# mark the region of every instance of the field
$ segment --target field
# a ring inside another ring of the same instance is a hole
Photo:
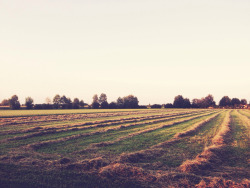
[[[124,109],[116,110],[22,110],[16,111],[0,110],[0,187],[250,187],[250,110],[239,109],[148,109],[128,110]]]

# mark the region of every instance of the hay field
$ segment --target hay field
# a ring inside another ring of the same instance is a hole
[[[250,187],[250,182],[250,110],[212,109],[151,109],[129,110],[120,110],[68,110],[0,111],[0,187]]]

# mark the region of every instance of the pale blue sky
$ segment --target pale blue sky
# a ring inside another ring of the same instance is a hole
[[[72,98],[77,97],[90,103],[94,94],[107,93],[109,103],[121,96],[132,94],[138,97],[140,104],[173,102],[174,97],[179,94],[191,99],[204,97],[209,93],[213,94],[217,103],[223,95],[250,100],[250,0],[153,0],[128,0],[124,1],[106,0],[86,0],[82,1],[76,0],[67,1],[51,0],[36,1],[28,0],[0,0],[0,65],[1,69],[0,78],[0,101],[15,94],[19,96],[21,103],[28,95],[35,99],[35,103],[44,103],[46,97],[53,98],[55,94],[63,94]]]

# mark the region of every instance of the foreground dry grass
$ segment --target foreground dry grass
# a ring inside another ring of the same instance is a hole
[[[9,187],[141,187],[250,187],[249,161],[250,157],[249,145],[250,145],[248,112],[241,110],[219,110],[173,109],[169,110],[162,109],[158,110],[145,110],[111,111],[107,112],[99,111],[84,113],[68,113],[56,115],[47,113],[37,117],[34,112],[20,116],[13,117],[9,115],[0,119],[0,186]]]

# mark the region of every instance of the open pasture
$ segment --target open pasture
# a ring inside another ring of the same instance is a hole
[[[212,109],[148,109],[128,110],[124,109],[118,110],[86,110],[42,110],[0,111],[0,187],[196,187],[250,187],[250,110]]]

